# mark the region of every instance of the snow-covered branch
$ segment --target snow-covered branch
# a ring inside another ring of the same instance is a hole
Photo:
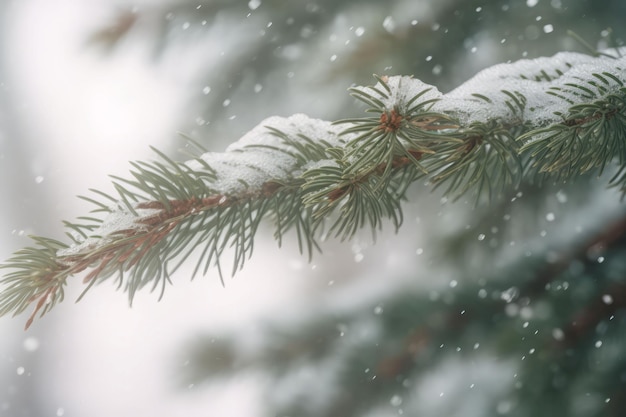
[[[574,179],[578,174],[616,164],[618,173],[610,183],[626,187],[626,67],[625,48],[593,56],[569,53],[499,65],[486,69],[447,95],[417,79],[405,76],[382,76],[375,86],[352,88],[352,95],[369,106],[368,117],[332,122],[313,119],[300,114],[285,118],[271,116],[221,153],[204,153],[189,162],[176,162],[159,152],[159,161],[134,163],[130,178],[115,178],[116,197],[99,193],[87,199],[95,204],[94,214],[67,225],[71,242],[35,237],[35,246],[23,249],[1,266],[8,272],[1,281],[0,314],[19,313],[35,302],[34,314],[47,312],[61,297],[68,277],[84,271],[87,288],[114,275],[132,298],[135,292],[146,285],[164,290],[171,273],[194,253],[197,258],[194,275],[214,266],[221,269],[220,259],[226,247],[235,248],[234,273],[252,253],[254,236],[261,219],[273,223],[277,241],[289,230],[296,230],[302,250],[310,254],[316,246],[320,221],[330,221],[330,230],[341,238],[349,238],[359,229],[368,226],[375,230],[388,218],[398,228],[402,221],[401,202],[408,186],[424,177],[436,186],[443,185],[453,198],[472,192],[478,200],[500,196],[513,190],[525,176],[552,175],[560,179]]]

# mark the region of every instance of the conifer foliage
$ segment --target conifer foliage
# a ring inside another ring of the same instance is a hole
[[[442,189],[452,198],[470,195],[478,203],[494,200],[515,190],[522,179],[567,181],[585,173],[614,172],[608,184],[626,191],[626,61],[624,48],[590,55],[563,52],[550,57],[499,65],[486,69],[450,93],[442,94],[437,88],[408,76],[377,76],[375,86],[351,88],[351,94],[366,106],[366,117],[327,122],[299,114],[286,118],[270,117],[221,153],[210,153],[194,142],[196,158],[180,163],[156,150],[156,161],[133,163],[129,177],[112,177],[118,194],[112,196],[96,191],[84,199],[94,204],[93,212],[66,224],[68,241],[33,236],[34,245],[18,251],[2,265],[4,274],[0,289],[0,314],[18,314],[33,305],[27,328],[37,314],[47,313],[62,298],[69,278],[82,272],[86,291],[99,282],[113,278],[132,300],[137,290],[146,287],[164,292],[172,273],[184,262],[195,262],[194,276],[214,267],[222,271],[225,250],[233,248],[234,257],[227,273],[236,273],[251,255],[260,221],[272,223],[278,244],[286,233],[295,232],[302,251],[312,256],[323,233],[347,240],[363,227],[376,231],[388,220],[398,229],[402,223],[402,202],[409,186],[420,179]]]

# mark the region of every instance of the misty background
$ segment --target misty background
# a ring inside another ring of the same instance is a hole
[[[466,285],[460,276],[469,275],[467,287],[489,278],[489,272],[582,235],[623,212],[618,193],[599,182],[592,186],[531,188],[524,196],[513,193],[505,203],[487,209],[463,200],[452,203],[418,183],[404,207],[405,223],[396,234],[388,224],[373,242],[367,229],[351,242],[326,241],[311,262],[298,252],[294,236],[278,249],[269,227],[261,229],[251,261],[222,288],[216,270],[190,283],[192,264],[177,271],[162,300],[147,291],[139,293],[130,309],[125,295],[106,283],[92,289],[80,303],[73,302],[82,291],[80,276],[69,279],[66,300],[24,333],[25,316],[0,318],[0,416],[230,416],[337,415],[394,415],[459,416],[512,415],[519,403],[511,398],[520,358],[490,351],[486,332],[476,331],[472,345],[481,355],[474,357],[451,356],[371,392],[363,384],[376,369],[365,355],[357,361],[349,354],[366,344],[386,358],[404,343],[426,343],[427,337],[398,332],[398,339],[386,338],[386,330],[407,317],[376,323],[377,318],[392,312],[400,294],[412,294],[436,302]],[[412,0],[376,1],[299,1],[262,0],[191,2],[182,0],[138,1],[2,0],[0,10],[0,259],[29,243],[28,234],[62,238],[62,220],[86,214],[92,207],[74,196],[87,193],[89,188],[112,191],[108,174],[127,176],[129,161],[155,158],[150,145],[184,161],[182,133],[219,152],[268,116],[298,113],[329,120],[363,115],[363,109],[346,91],[350,86],[375,83],[372,74],[410,74],[447,92],[488,66],[509,61],[585,49],[566,32],[571,29],[594,46],[605,47],[619,41],[626,9],[621,1],[545,0],[509,1]],[[515,314],[520,320],[535,317],[521,306]],[[598,405],[608,397],[599,393]]]

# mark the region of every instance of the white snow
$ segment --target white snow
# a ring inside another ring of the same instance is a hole
[[[441,99],[443,95],[437,88],[412,77],[408,76],[391,76],[387,77],[386,84],[390,91],[386,90],[382,83],[377,83],[375,87],[355,87],[355,90],[361,91],[370,96],[374,96],[383,103],[385,111],[390,111],[397,108],[401,111],[408,110],[408,106],[411,100],[418,94],[423,94],[417,101],[410,104],[413,106],[418,103],[434,99]],[[384,93],[383,97],[379,92]]]
[[[444,95],[436,87],[408,76],[391,76],[386,78],[385,86],[380,82],[373,87],[355,87],[360,91],[381,101],[386,112],[397,108],[401,113],[419,103],[435,99],[435,103],[424,109],[456,116],[462,125],[468,125],[474,122],[486,122],[494,120],[513,123],[524,121],[536,126],[541,126],[562,120],[572,105],[582,103],[591,99],[598,99],[615,92],[622,85],[610,77],[600,80],[592,75],[608,73],[618,78],[622,83],[626,84],[626,57],[620,56],[626,53],[626,47],[617,51],[608,49],[602,53],[613,55],[616,59],[605,56],[596,57],[575,52],[562,52],[550,57],[520,60],[513,63],[495,65],[480,72],[459,87]],[[591,93],[576,87],[577,84],[592,91]],[[421,97],[411,103],[412,98],[422,93]]]
[[[274,116],[266,119],[237,141],[229,146],[224,153],[216,153],[210,152],[202,155],[201,159],[214,169],[218,178],[216,182],[210,185],[218,193],[228,195],[249,191],[259,190],[264,183],[273,180],[287,180],[301,174],[303,167],[298,165],[298,159],[288,153],[293,153],[294,149],[272,131],[270,127],[279,131],[291,140],[301,141],[302,135],[315,142],[323,140],[333,146],[340,145],[341,141],[339,135],[347,126],[334,125],[330,122],[312,118],[302,114],[296,114],[286,118]],[[190,168],[196,170],[203,169],[202,164],[194,159],[185,163]]]
[[[609,84],[605,84],[594,78],[591,74],[611,73],[626,84],[626,58],[613,59],[603,56],[597,57],[571,52],[563,52],[550,57],[520,60],[513,63],[496,65],[484,70],[454,90],[444,95],[442,99],[433,106],[433,111],[452,113],[464,124],[500,119],[505,122],[523,120],[536,126],[540,126],[562,120],[560,114],[566,114],[572,105],[584,102],[586,93],[567,84],[581,85],[597,93],[595,99],[616,91],[621,86],[609,77],[605,77]],[[607,89],[606,93],[599,93],[588,81],[593,81]],[[511,99],[510,93],[520,98],[521,108]],[[489,98],[490,103],[476,96],[477,94]],[[515,112],[508,107],[507,101],[515,108]],[[563,99],[550,94],[548,92],[559,94]]]
[[[120,202],[119,205],[111,208],[112,212],[108,214],[101,226],[91,233],[89,237],[78,244],[71,245],[70,247],[57,251],[57,256],[62,257],[75,255],[94,248],[103,246],[110,241],[112,234],[126,230],[137,230],[143,227],[138,221],[158,213],[161,210],[153,209],[141,209],[135,208],[136,214],[132,213]]]

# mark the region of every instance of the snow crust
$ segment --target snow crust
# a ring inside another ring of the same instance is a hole
[[[139,220],[157,214],[161,210],[153,209],[135,209],[136,215],[128,210],[122,202],[111,208],[111,213],[107,215],[101,226],[92,232],[91,236],[86,239],[79,235],[74,234],[74,238],[80,243],[71,245],[70,247],[57,251],[57,256],[61,257],[77,255],[96,247],[101,247],[111,240],[111,236],[118,232],[126,230],[136,230],[146,226],[139,224]]]
[[[609,77],[604,77],[608,85],[591,74],[609,73],[626,84],[626,57],[615,59],[603,56],[597,57],[571,52],[562,52],[550,57],[520,60],[513,63],[501,64],[485,69],[459,87],[444,95],[442,99],[433,106],[432,111],[452,113],[464,124],[475,122],[485,122],[496,119],[503,121],[525,121],[537,127],[560,121],[572,105],[603,97],[616,91],[621,85]],[[576,86],[582,86],[594,92],[594,97]],[[519,98],[522,108],[511,98],[511,94]],[[599,91],[592,83],[605,88],[606,92]],[[487,97],[491,103],[479,98],[476,94]],[[507,105],[507,101],[515,109],[514,111]]]
[[[398,109],[402,111],[408,110],[408,106],[413,106],[418,103],[434,99],[439,100],[443,95],[436,87],[409,76],[392,76],[386,78],[386,84],[391,91],[389,93],[380,82],[373,87],[355,87],[354,89],[376,98],[383,102],[385,111],[390,111],[394,109]],[[410,103],[413,98],[420,94],[422,94],[416,102]]]
[[[266,119],[246,134],[238,141],[230,145],[223,154],[210,152],[202,155],[201,159],[207,163],[216,171],[218,180],[210,185],[218,194],[230,195],[251,190],[259,190],[263,184],[271,180],[288,180],[301,174],[303,168],[293,154],[294,149],[285,143],[284,139],[276,135],[269,127],[276,129],[293,141],[302,141],[301,137],[305,136],[315,142],[323,140],[334,146],[340,145],[341,141],[338,135],[347,127],[334,125],[330,122],[312,118],[302,114],[296,114],[286,118],[274,116]],[[199,161],[193,160],[185,163],[189,168],[196,170],[204,169]]]
[[[373,87],[356,87],[355,89],[381,101],[386,112],[395,109],[403,111],[421,102],[435,100],[434,104],[427,106],[423,109],[448,114],[458,118],[462,125],[468,125],[474,122],[484,123],[495,120],[514,123],[523,121],[538,127],[560,121],[572,105],[604,97],[618,90],[622,85],[610,77],[603,76],[604,73],[612,74],[626,85],[626,48],[603,51],[603,53],[614,57],[601,56],[597,57],[573,52],[560,52],[551,57],[519,60],[513,63],[498,64],[482,71],[460,86],[446,94],[442,94],[436,87],[407,76],[387,76],[385,84],[390,91],[380,82]],[[411,99],[420,93],[424,94],[412,103]],[[602,80],[592,74],[602,75]]]

